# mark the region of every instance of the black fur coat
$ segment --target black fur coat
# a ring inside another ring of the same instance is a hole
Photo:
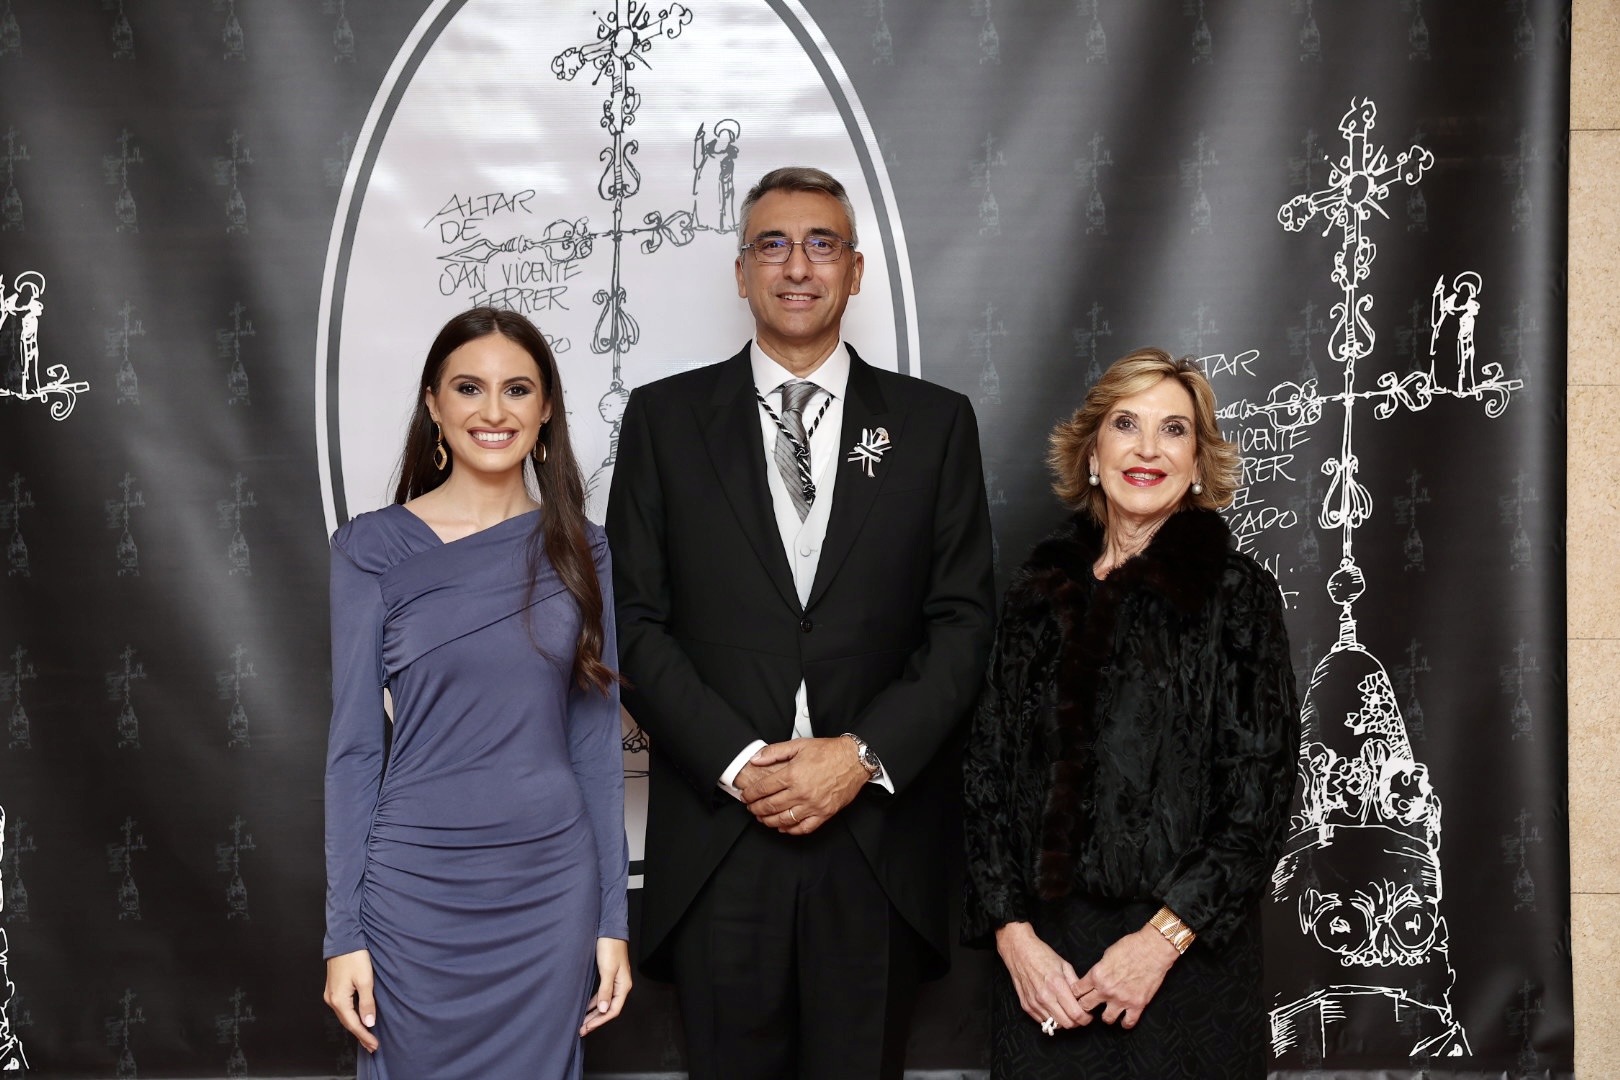
[[[1065,899],[1154,900],[1170,907],[1209,944],[1219,946],[1254,910],[1283,838],[1294,778],[1298,735],[1298,702],[1278,585],[1254,560],[1234,550],[1224,520],[1212,511],[1186,510],[1168,519],[1143,552],[1097,582],[1090,571],[1102,548],[1102,531],[1083,513],[1036,547],[1009,588],[964,763],[968,871],[962,940],[982,946],[1003,923],[1031,920],[1038,904]]]

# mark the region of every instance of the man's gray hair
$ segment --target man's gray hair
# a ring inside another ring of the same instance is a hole
[[[786,166],[771,171],[761,178],[746,195],[740,212],[741,234],[744,244],[749,240],[748,224],[752,209],[760,198],[771,191],[810,192],[824,193],[836,199],[844,211],[849,222],[850,234],[847,238],[853,248],[858,242],[854,211],[845,188],[838,180],[825,171],[810,166]]]

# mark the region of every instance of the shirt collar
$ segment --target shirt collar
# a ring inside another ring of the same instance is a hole
[[[848,349],[841,337],[825,361],[807,379],[836,400],[841,400],[846,392],[851,363]],[[777,390],[784,383],[798,378],[763,351],[754,339],[750,344],[750,364],[755,388],[762,397]]]

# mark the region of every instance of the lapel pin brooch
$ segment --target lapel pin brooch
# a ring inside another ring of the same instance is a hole
[[[874,467],[892,446],[889,436],[885,428],[879,427],[875,429],[862,429],[860,440],[852,447],[845,461],[858,464],[868,477],[875,477]]]

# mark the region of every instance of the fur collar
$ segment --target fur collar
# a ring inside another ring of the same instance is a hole
[[[1052,608],[1063,631],[1055,678],[1056,754],[1051,765],[1036,871],[1037,893],[1048,902],[1067,895],[1073,884],[1076,841],[1088,827],[1091,810],[1092,750],[1097,731],[1096,703],[1103,674],[1113,662],[1112,652],[1118,613],[1125,597],[1143,587],[1161,596],[1178,611],[1190,616],[1203,609],[1219,588],[1232,536],[1224,520],[1212,510],[1187,510],[1176,513],[1162,525],[1145,549],[1092,586],[1092,567],[1103,548],[1103,531],[1086,512],[1074,515],[1067,525],[1035,548],[1025,568],[1027,586]]]
[[[1173,514],[1160,528],[1143,551],[1114,570],[1103,583],[1108,592],[1127,592],[1138,584],[1147,586],[1189,615],[1198,612],[1217,590],[1227,554],[1233,543],[1226,521],[1214,510],[1190,509]],[[1035,547],[1025,567],[1031,587],[1051,599],[1065,582],[1086,582],[1103,548],[1103,529],[1083,510]]]

